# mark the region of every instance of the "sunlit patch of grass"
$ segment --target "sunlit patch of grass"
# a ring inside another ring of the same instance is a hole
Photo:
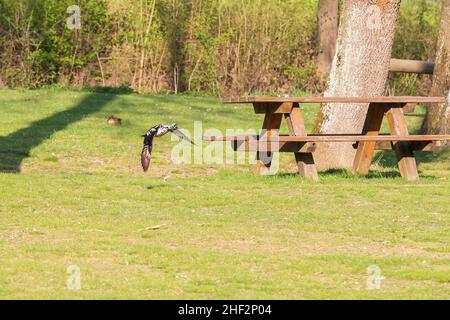
[[[251,107],[222,105],[215,98],[175,96],[146,96],[60,90],[15,91],[5,90],[0,97],[0,137],[2,168],[16,164],[20,158],[21,174],[0,172],[0,262],[0,298],[134,298],[157,299],[266,298],[309,299],[313,298],[428,299],[450,299],[450,266],[449,152],[419,155],[421,180],[409,183],[400,177],[389,153],[383,153],[380,161],[375,162],[368,177],[337,169],[320,173],[320,182],[305,181],[296,174],[291,155],[282,155],[280,172],[274,176],[254,177],[251,165],[172,165],[169,152],[175,143],[166,137],[157,140],[150,172],[145,175],[140,167],[141,134],[152,125],[163,122],[178,122],[182,128],[193,129],[193,121],[202,119],[204,128],[259,128],[262,118],[254,115]],[[87,98],[86,116],[65,126],[34,146],[19,139],[13,142],[5,138],[24,128],[37,135],[49,131],[32,123],[73,107]],[[66,285],[68,265],[80,266],[82,278],[82,291],[69,291]],[[379,265],[384,279],[380,290],[367,290],[367,268],[373,264]],[[112,113],[124,119],[126,125],[114,127],[106,125],[106,116]],[[313,125],[315,105],[307,115],[308,126]],[[103,107],[90,114],[87,109],[101,103]]]

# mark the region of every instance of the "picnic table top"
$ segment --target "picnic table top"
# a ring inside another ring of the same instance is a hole
[[[223,99],[223,103],[228,104],[257,103],[427,103],[446,103],[446,97],[434,97],[412,96],[382,96],[380,97],[251,97],[229,98]]]
[[[422,141],[426,142],[437,141],[446,141],[450,140],[450,135],[409,135],[405,136],[391,135],[360,135],[356,134],[330,135],[316,135],[301,136],[277,135],[274,137],[267,137],[262,140],[259,140],[259,135],[241,135],[219,136],[206,136],[202,138],[206,141],[263,141],[261,143],[270,142],[348,142],[381,141],[388,141],[392,142],[397,141]]]

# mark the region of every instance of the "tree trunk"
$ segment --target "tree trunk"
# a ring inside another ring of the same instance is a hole
[[[446,96],[449,94],[450,84],[450,0],[442,0],[442,12],[439,35],[438,38],[435,68],[430,95],[433,96]],[[450,133],[450,103],[449,103],[438,105],[430,105],[428,108],[428,112],[423,125],[423,131],[429,134],[446,134]],[[448,101],[450,102],[450,95]]]
[[[319,71],[323,77],[328,76],[335,52],[338,29],[338,8],[339,0],[319,0],[318,17],[318,32],[319,52],[317,60]]]
[[[391,53],[396,26],[396,22],[400,4],[400,0],[344,0],[335,55],[332,66],[328,87],[324,95],[330,97],[361,97],[366,96],[371,97],[384,95],[390,65]],[[316,121],[315,132],[322,133],[361,133],[368,108],[368,104],[338,104],[334,103],[323,105]],[[351,143],[325,143],[319,145],[315,154],[316,161],[320,169],[336,167],[350,168],[356,152]]]

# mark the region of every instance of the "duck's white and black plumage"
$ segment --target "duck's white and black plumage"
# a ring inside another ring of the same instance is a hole
[[[165,135],[170,132],[187,141],[192,144],[196,144],[192,141],[184,134],[179,130],[177,124],[173,124],[169,125],[159,124],[149,129],[144,136],[144,144],[143,149],[141,155],[141,163],[144,171],[147,172],[150,165],[152,149],[153,147],[153,141],[155,137],[161,137]]]

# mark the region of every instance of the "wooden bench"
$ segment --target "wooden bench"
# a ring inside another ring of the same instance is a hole
[[[261,135],[227,136],[217,136],[203,137],[208,141],[231,141],[234,149],[238,151],[257,151],[257,162],[256,169],[256,174],[269,173],[273,152],[294,152],[299,172],[303,177],[316,180],[318,177],[313,155],[315,151],[317,143],[326,142],[355,142],[354,146],[357,150],[353,165],[353,171],[357,173],[368,174],[375,149],[382,147],[387,148],[388,144],[395,150],[401,175],[406,179],[413,180],[418,179],[418,172],[413,151],[429,149],[441,142],[450,140],[450,135],[409,135],[403,111],[403,107],[417,104],[446,103],[446,99],[442,97],[382,97],[368,98],[328,97],[308,97],[304,98],[246,98],[226,99],[223,103],[232,104],[253,104],[255,114],[265,114]],[[307,134],[300,104],[308,104],[311,103],[368,104],[368,110],[362,134],[341,134],[311,135]],[[381,124],[386,113],[391,133],[387,135],[380,134]],[[289,135],[280,135],[279,130],[283,117],[287,124]],[[262,162],[263,152],[267,153]]]

